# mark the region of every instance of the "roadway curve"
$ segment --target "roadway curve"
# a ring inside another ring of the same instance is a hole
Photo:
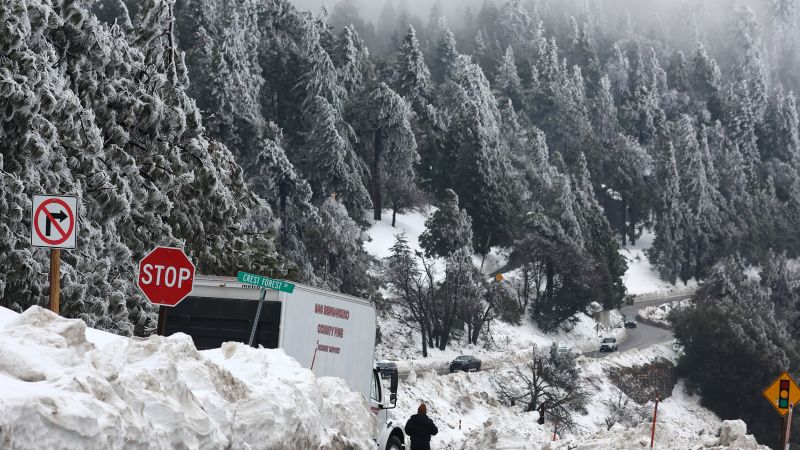
[[[627,329],[628,336],[626,340],[619,344],[618,352],[623,352],[634,349],[640,349],[671,340],[673,338],[673,334],[671,330],[660,328],[639,322],[637,328]],[[691,294],[680,296],[671,296],[667,298],[662,298],[638,302],[620,309],[621,313],[626,317],[626,320],[635,320],[639,311],[649,306],[655,306],[691,297]],[[599,351],[585,353],[586,356],[595,357],[604,357],[614,353],[601,353]]]

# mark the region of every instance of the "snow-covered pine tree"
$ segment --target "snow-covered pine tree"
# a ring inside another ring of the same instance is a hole
[[[454,165],[449,167],[450,177],[441,181],[451,182],[450,186],[459,194],[462,204],[473,218],[474,246],[482,254],[488,253],[490,247],[508,242],[511,224],[518,211],[519,187],[512,175],[509,155],[503,153],[499,133],[500,118],[496,101],[480,68],[466,56],[459,56],[453,74],[444,87],[443,92],[446,110],[450,113],[450,123],[447,146],[458,150],[458,154],[451,155]]]
[[[431,338],[432,300],[433,287],[429,285],[430,281],[419,271],[417,258],[413,255],[404,232],[395,236],[395,241],[390,250],[390,255],[384,260],[381,272],[381,278],[387,287],[392,300],[398,303],[404,308],[409,320],[417,326],[420,332],[422,347],[422,357],[428,357],[428,343]]]
[[[675,126],[676,159],[679,168],[681,192],[683,203],[691,215],[685,231],[689,245],[684,246],[685,265],[680,277],[685,281],[692,277],[703,278],[715,259],[716,242],[720,239],[719,233],[721,225],[724,222],[721,197],[715,187],[709,182],[708,171],[701,145],[697,138],[697,132],[690,117],[683,115]]]
[[[370,257],[364,249],[365,233],[361,228],[349,215],[344,205],[336,199],[335,194],[325,199],[318,208],[318,219],[311,223],[304,230],[304,236],[311,266],[318,272],[320,278],[314,282],[322,287],[360,297],[369,298],[376,289],[376,281],[370,270]]]
[[[369,52],[360,38],[358,34],[352,26],[346,26],[342,31],[335,44],[334,60],[339,76],[339,82],[343,86],[348,97],[351,101],[355,101],[357,96],[363,91],[365,82],[374,76],[374,71],[372,63],[369,58]]]
[[[444,193],[438,209],[427,219],[425,225],[426,229],[419,237],[420,246],[428,257],[440,257],[445,258],[451,255],[461,247],[472,247],[472,221],[466,210],[460,209],[458,195],[448,188]]]
[[[721,73],[718,65],[707,53],[702,43],[698,43],[697,48],[694,54],[690,70],[690,83],[695,101],[700,103],[702,107],[712,115],[712,119],[717,119],[721,118],[721,107],[720,90],[722,89],[721,82]]]
[[[322,202],[334,194],[346,205],[351,212],[359,211],[370,205],[369,196],[362,183],[360,174],[354,171],[353,167],[359,167],[359,161],[353,150],[347,137],[342,135],[337,128],[340,118],[333,106],[325,98],[317,97],[306,113],[311,127],[304,146],[303,155],[299,160],[304,173],[309,175],[308,180],[312,188],[315,202]]]
[[[688,212],[684,206],[681,196],[680,178],[678,172],[674,149],[671,143],[668,150],[667,166],[664,177],[660,182],[663,186],[656,213],[656,219],[654,228],[655,236],[652,247],[648,251],[648,258],[664,279],[674,283],[681,274],[684,266],[687,262],[684,250],[686,237],[685,233],[689,232],[686,221]]]
[[[392,208],[392,225],[394,226],[397,212],[408,206],[412,206],[418,196],[416,192],[414,166],[419,159],[416,149],[416,142],[411,126],[411,110],[407,102],[384,83],[380,83],[369,93],[361,110],[363,127],[362,132],[366,133],[365,140],[371,137],[371,164],[372,200],[374,213],[373,220],[380,221],[385,196]]]
[[[436,44],[433,59],[430,68],[432,80],[437,84],[444,83],[450,76],[456,63],[459,53],[456,47],[455,37],[448,27],[446,20],[443,17],[439,19],[437,26],[437,33]]]
[[[495,94],[499,101],[509,100],[514,104],[519,105],[523,105],[523,87],[518,73],[513,51],[512,47],[508,47],[495,76]]]
[[[418,117],[426,117],[428,107],[431,103],[433,88],[430,76],[430,72],[426,64],[416,36],[416,31],[411,25],[404,37],[402,46],[394,57],[391,78],[391,87],[408,102]]]
[[[684,54],[682,51],[675,51],[671,57],[667,72],[669,87],[675,89],[680,92],[686,92],[690,87],[688,63]]]
[[[738,59],[734,73],[737,80],[746,85],[757,123],[761,122],[767,106],[768,89],[767,82],[767,70],[761,55],[761,42],[759,26],[756,20],[755,13],[750,7],[739,7],[736,11],[736,39]]]

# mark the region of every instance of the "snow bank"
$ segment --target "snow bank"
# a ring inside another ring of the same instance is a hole
[[[8,311],[1,308],[3,325],[0,331],[0,440],[4,448],[23,449],[166,449],[173,448],[210,449],[233,448],[241,449],[370,448],[374,419],[365,400],[358,394],[349,391],[340,380],[319,379],[280,350],[254,349],[238,343],[227,343],[220,349],[198,352],[189,337],[182,334],[144,339],[130,339],[88,332],[83,321],[62,318],[42,308],[32,307],[10,321]]]
[[[667,319],[671,311],[676,308],[685,308],[691,305],[692,299],[684,299],[655,306],[650,306],[640,310],[637,316],[638,318],[646,320],[662,326],[669,327],[671,326]]]

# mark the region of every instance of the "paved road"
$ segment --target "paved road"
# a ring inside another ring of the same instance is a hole
[[[671,340],[673,336],[672,331],[656,327],[640,322],[639,321],[637,328],[631,329],[627,329],[628,334],[628,338],[619,345],[618,351],[622,352],[634,349],[638,349]],[[639,310],[643,309],[649,306],[654,306],[675,301],[682,298],[687,298],[691,295],[686,295],[685,297],[658,299],[640,302],[621,308],[621,313],[625,316],[627,320],[634,320]],[[594,357],[604,357],[614,353],[589,352],[584,355]]]
[[[673,335],[671,330],[656,327],[639,322],[637,328],[633,329],[627,329],[628,334],[628,338],[619,345],[619,352],[628,351],[634,349],[639,349],[671,340]],[[691,293],[683,295],[678,295],[674,294],[667,297],[638,302],[632,305],[626,306],[620,309],[621,313],[625,316],[627,320],[635,320],[638,311],[649,306],[654,306],[682,299],[691,297]],[[438,375],[445,375],[449,374],[449,361],[443,361],[439,366],[432,368]],[[586,357],[600,358],[615,354],[610,352],[601,353],[595,351],[583,353]],[[483,361],[482,370],[492,370],[495,368],[493,363],[488,361]],[[405,379],[409,372],[400,372],[400,378]],[[598,350],[600,340],[598,337]]]

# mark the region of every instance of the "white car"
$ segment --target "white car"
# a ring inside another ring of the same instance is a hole
[[[600,348],[599,352],[612,352],[618,350],[616,339],[612,337],[604,338],[601,342]]]

